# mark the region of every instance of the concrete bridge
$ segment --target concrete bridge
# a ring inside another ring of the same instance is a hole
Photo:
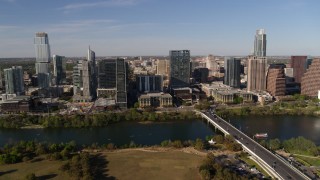
[[[200,115],[216,128],[218,129],[226,135],[230,135],[234,137],[236,141],[242,146],[243,150],[247,152],[254,158],[257,163],[261,165],[264,170],[271,176],[278,179],[284,179],[282,180],[293,179],[299,180],[302,179],[311,179],[293,166],[287,162],[275,155],[255,141],[223,119],[215,114],[211,112],[202,112],[195,110],[196,113]]]

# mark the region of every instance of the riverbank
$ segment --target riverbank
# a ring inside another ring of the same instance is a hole
[[[119,112],[112,112],[112,111],[100,113],[92,114],[84,114],[62,115],[49,116],[33,115],[22,114],[2,116],[0,118],[0,128],[6,128],[19,129],[23,128],[26,129],[49,128],[75,128],[98,127],[104,127],[114,123],[123,122],[142,122],[146,123],[155,122],[185,121],[190,120],[200,119],[201,118],[192,111],[182,112],[164,112],[160,113],[140,111],[136,109],[128,109],[130,110]]]

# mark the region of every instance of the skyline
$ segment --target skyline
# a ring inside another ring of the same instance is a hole
[[[52,2],[45,2],[38,0],[27,1],[17,0],[0,0],[0,37],[1,41],[0,48],[0,57],[35,57],[35,53],[33,41],[36,32],[48,32],[52,55],[55,54],[69,57],[74,56],[78,57],[85,56],[89,44],[98,56],[112,56],[169,55],[169,50],[182,49],[189,49],[192,55],[206,55],[210,54],[226,56],[240,55],[244,56],[253,53],[254,36],[257,29],[265,28],[267,36],[267,56],[288,55],[305,55],[318,56],[320,48],[319,42],[320,36],[316,36],[320,26],[317,22],[319,2],[315,0],[306,1],[298,0],[284,0],[280,2],[273,0],[266,2],[251,0],[242,1],[228,0],[222,2],[205,0],[201,1],[193,1],[125,0],[102,0],[90,2],[73,0],[66,2],[60,0]]]

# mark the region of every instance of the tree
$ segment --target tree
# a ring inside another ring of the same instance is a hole
[[[204,141],[203,143],[202,139],[197,138],[194,145],[195,149],[199,150],[203,150],[205,146],[204,145]]]
[[[37,178],[35,174],[33,173],[29,174],[28,173],[25,177],[26,180],[36,180]]]
[[[281,147],[281,143],[279,139],[271,139],[270,141],[269,139],[269,143],[270,149],[274,151],[280,149]]]

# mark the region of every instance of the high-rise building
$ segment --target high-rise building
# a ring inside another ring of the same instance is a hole
[[[247,66],[248,64],[248,72],[247,87],[247,91],[265,91],[266,89],[266,71],[267,61],[266,57],[263,57],[249,56]]]
[[[169,61],[167,60],[157,60],[156,65],[156,74],[159,75],[168,76],[169,74]]]
[[[224,66],[225,71],[224,76],[224,84],[231,86],[231,87],[240,88],[240,78],[241,64],[241,60],[233,57],[225,57]]]
[[[3,84],[2,73],[0,71],[0,89],[3,89]]]
[[[98,87],[97,92],[98,90],[98,95],[99,97],[103,97],[114,98],[116,102],[117,105],[122,109],[126,109],[127,107],[127,89],[126,91],[127,86],[126,81],[126,64],[124,60],[125,59],[107,59],[99,61],[98,66]],[[107,92],[108,94],[99,93],[100,92]]]
[[[150,92],[159,92],[163,91],[163,77],[160,75],[140,75],[136,77],[137,87],[137,89],[141,92],[145,93]]]
[[[313,97],[317,97],[318,93],[318,92],[320,89],[320,58],[315,58],[312,62],[312,63],[309,67],[306,73],[305,72],[303,76],[301,79],[301,94]]]
[[[55,81],[55,85],[60,85],[64,83],[65,82],[66,74],[66,61],[64,60],[65,56],[53,55],[53,65],[54,69],[53,73]]]
[[[190,63],[190,51],[188,50],[172,50],[174,51],[170,51],[169,56],[170,54],[170,73],[169,84],[170,88],[174,88],[189,87],[190,82],[190,70],[191,72]]]
[[[49,41],[47,33],[42,32],[38,32],[37,34],[36,32],[36,37],[34,39],[35,48],[36,58],[36,65],[35,63],[37,77],[38,79],[38,84],[39,88],[47,88],[50,86],[50,82],[51,80],[49,68],[50,58],[50,50]]]
[[[264,29],[260,29],[256,31],[256,33],[254,43],[254,56],[263,57],[267,56],[266,55],[266,47],[267,43],[265,31]]]
[[[6,94],[12,94],[23,95],[24,93],[24,86],[23,75],[23,71],[21,66],[13,66],[12,68],[4,69],[4,73],[5,83]]]
[[[90,47],[89,46],[87,60],[83,60],[82,63],[82,77],[83,93],[83,97],[88,100],[92,100],[96,98],[97,83],[96,68],[95,56],[95,52],[90,49]]]
[[[193,77],[196,83],[207,83],[209,74],[209,72],[208,68],[198,67],[199,68],[195,68],[192,74]]]
[[[284,70],[285,66],[286,65],[278,64],[271,64],[268,70],[267,77],[267,91],[273,96],[284,96],[286,92],[286,79]]]
[[[301,80],[303,75],[306,71],[308,67],[311,63],[311,58],[309,58],[309,61],[307,56],[291,56],[290,63],[292,69],[293,67],[293,73],[294,81],[297,83],[301,83]]]
[[[83,79],[82,76],[82,60],[79,60],[75,66],[73,68],[73,91],[74,95],[76,95],[80,96],[81,94],[82,89],[83,85],[82,80]]]

